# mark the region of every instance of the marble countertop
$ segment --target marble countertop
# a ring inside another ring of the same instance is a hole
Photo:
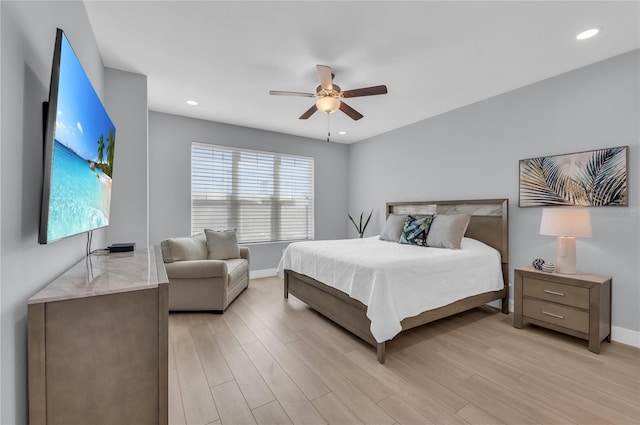
[[[27,304],[33,304],[125,292],[154,288],[161,284],[167,284],[167,279],[163,264],[159,264],[161,271],[157,267],[157,261],[162,261],[155,248],[151,246],[130,252],[120,253],[103,253],[93,254],[81,260],[59,277],[29,299]]]

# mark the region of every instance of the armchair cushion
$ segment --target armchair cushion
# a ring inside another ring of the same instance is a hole
[[[227,266],[227,262],[219,260],[193,260],[189,261],[182,261],[166,264],[165,266],[168,276],[172,279],[202,279],[222,277],[229,273]]]
[[[236,231],[232,230],[217,231],[209,229],[205,229],[204,234],[205,232],[208,251],[208,258],[214,260],[222,260],[240,258],[240,250],[237,242]]]

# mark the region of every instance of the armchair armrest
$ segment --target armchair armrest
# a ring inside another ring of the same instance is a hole
[[[240,257],[247,260],[248,263],[250,263],[250,251],[248,247],[239,246],[240,252]]]
[[[227,264],[224,260],[191,260],[189,261],[179,261],[165,264],[165,268],[169,279],[192,279],[226,277],[228,273]]]

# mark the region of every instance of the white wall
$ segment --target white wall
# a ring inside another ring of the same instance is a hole
[[[2,377],[2,355],[3,347],[1,343],[2,339],[2,286],[2,242],[1,244],[2,238],[2,197],[0,192],[0,382],[3,382]],[[3,133],[0,131],[0,166],[2,163],[2,141]],[[2,390],[0,386],[0,422],[2,419],[2,401],[1,396]],[[0,130],[2,129],[2,102],[0,98]],[[4,81],[2,78],[2,68],[0,65],[0,95],[2,91],[2,82]],[[0,24],[1,26],[3,14],[1,4],[0,7]],[[0,27],[0,53],[2,50],[1,46],[2,44],[2,32]],[[2,188],[2,174],[0,171],[0,188]],[[1,62],[1,53],[0,55],[0,64]]]
[[[0,154],[1,210],[0,305],[1,343],[0,356],[1,389],[0,404],[1,408],[0,424],[23,424],[27,422],[27,376],[26,315],[28,298],[84,256],[86,235],[76,236],[47,245],[39,245],[37,241],[39,222],[42,175],[43,140],[42,135],[42,104],[48,97],[54,43],[57,26],[64,30],[85,68],[99,95],[103,93],[104,69],[83,2],[37,2],[1,1],[0,114],[2,120]],[[97,245],[104,243],[104,230],[94,232]]]
[[[346,237],[348,224],[347,213],[347,168],[348,146],[260,130],[154,112],[149,112],[149,172],[150,242],[156,244],[167,237],[190,235],[191,153],[192,141],[253,149],[315,157],[315,239],[336,239]],[[251,244],[251,270],[275,269],[286,244],[282,243]]]
[[[538,234],[541,208],[518,208],[518,160],[528,158],[625,145],[629,145],[629,208],[592,208],[593,238],[577,240],[578,267],[581,271],[613,275],[613,338],[637,345],[640,328],[640,212],[640,187],[638,183],[640,160],[640,82],[640,50],[632,52],[565,74],[351,145],[349,165],[349,208],[354,211],[375,209],[372,231],[380,229],[384,220],[384,209],[386,201],[510,198],[510,279],[513,280],[513,268],[531,263],[534,258],[555,259],[555,239]]]
[[[116,137],[110,224],[106,231],[107,246],[113,243],[135,242],[138,249],[148,245],[148,125],[147,76],[109,68],[105,68],[105,105],[116,128]]]

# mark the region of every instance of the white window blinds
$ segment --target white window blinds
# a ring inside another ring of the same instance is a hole
[[[192,235],[206,228],[219,230],[236,229],[239,243],[255,243],[314,239],[314,158],[196,143],[192,143],[191,215]]]

